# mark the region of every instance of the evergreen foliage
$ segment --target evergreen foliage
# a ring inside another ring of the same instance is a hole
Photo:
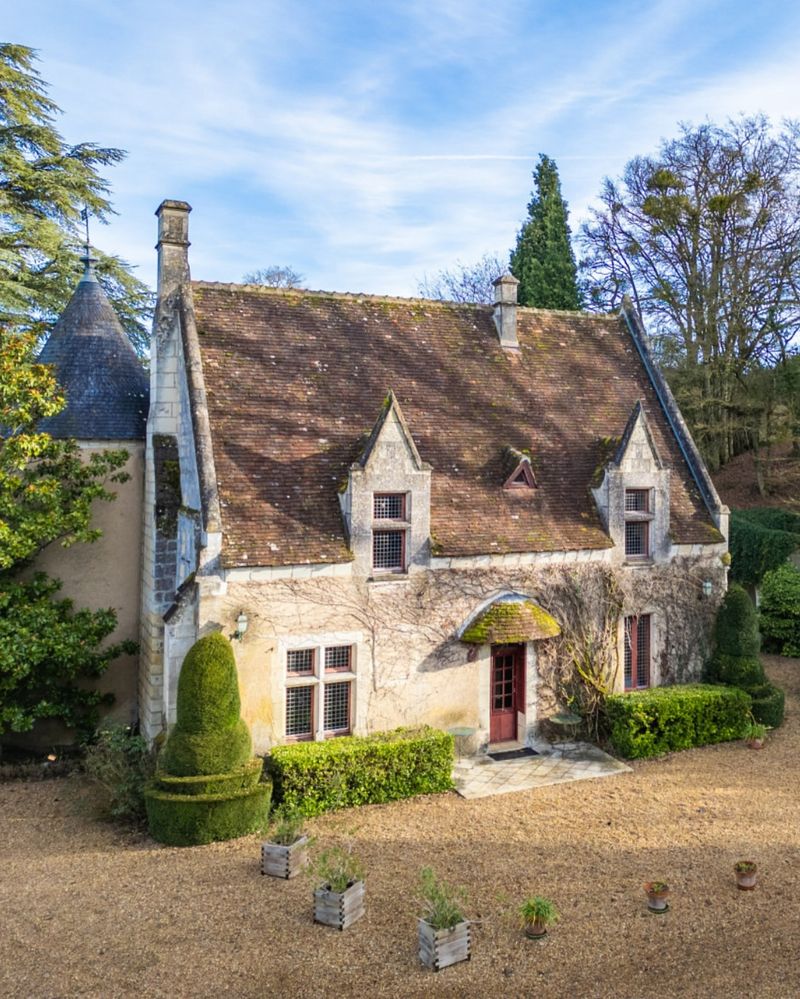
[[[750,657],[758,655],[760,648],[760,637],[758,631],[758,616],[753,604],[745,590],[740,586],[733,584],[729,588],[718,611],[715,626],[714,637],[716,652],[734,657]]]
[[[220,633],[213,633],[198,640],[188,652],[182,665],[178,686],[176,724],[169,736],[162,754],[160,768],[171,776],[194,776],[223,774],[243,765],[250,759],[252,746],[248,729],[240,715],[240,701],[235,660],[229,641]]]
[[[542,153],[533,175],[535,187],[528,209],[528,216],[518,234],[516,247],[511,254],[511,272],[519,281],[518,300],[521,305],[552,309],[579,310],[582,306],[582,297],[578,288],[576,262],[571,244],[567,205],[562,196],[557,168],[554,161]]]
[[[800,549],[800,515],[784,510],[765,508],[733,511],[730,520],[731,577],[738,582],[757,586],[766,574],[782,565],[794,551]]]
[[[233,838],[257,831],[266,825],[272,790],[271,783],[258,783],[264,765],[260,759],[251,757],[251,739],[246,724],[241,717],[236,664],[230,644],[221,633],[213,633],[199,639],[188,652],[182,665],[177,694],[177,720],[159,759],[159,771],[145,795],[150,832],[155,839],[171,845],[186,846]]]
[[[749,696],[740,688],[697,684],[662,687],[608,696],[606,703],[611,742],[617,752],[629,759],[644,758],[703,745],[743,738],[748,727],[751,701]]]
[[[791,564],[787,563],[765,574],[761,588],[760,619],[767,649],[785,656],[800,657],[800,570]]]
[[[769,684],[766,677],[758,654],[761,642],[758,630],[758,615],[746,591],[735,582],[730,587],[719,609],[715,625],[715,650],[706,667],[707,679],[715,683],[725,684],[745,691],[753,698],[752,713],[756,721],[773,726],[780,725],[783,719],[784,694],[782,690]]]
[[[370,803],[380,803],[420,794],[436,793],[450,789],[454,749],[453,735],[424,726],[419,728],[402,728],[365,737],[349,736],[325,742],[296,743],[273,748],[266,762],[274,783],[276,801],[298,814],[313,816],[328,810]]]
[[[95,499],[111,500],[114,496],[105,487],[106,480],[117,483],[126,481],[128,475],[119,471],[129,455],[123,450],[96,452],[83,461],[75,440],[58,440],[37,431],[38,421],[62,411],[64,401],[50,369],[37,363],[35,337],[31,334],[14,333],[0,325],[0,427],[4,428],[0,440],[0,572],[14,569],[33,558],[45,546],[57,540],[64,545],[95,540],[101,532],[90,527],[91,505]]]
[[[155,754],[142,736],[137,734],[127,726],[115,725],[98,732],[97,739],[87,746],[84,761],[84,772],[105,792],[107,813],[112,818],[126,822],[141,823],[146,819],[144,792],[146,785],[152,778],[155,768]]]
[[[99,715],[99,707],[114,698],[85,688],[85,680],[102,674],[113,660],[124,652],[136,652],[135,643],[125,642],[103,646],[104,641],[117,626],[114,610],[74,610],[72,601],[54,599],[62,584],[40,573],[27,580],[14,580],[0,574],[0,733],[29,731],[38,719],[60,719],[83,740],[93,734]]]
[[[97,170],[121,161],[124,151],[88,143],[68,145],[53,124],[61,111],[47,95],[47,87],[35,67],[35,51],[23,45],[0,43],[0,326],[11,325],[18,329],[34,331],[39,338],[65,308],[82,270],[79,259],[82,249],[81,212],[85,207],[101,222],[113,213],[108,197],[109,185]],[[98,252],[97,274],[137,352],[144,354],[148,341],[146,325],[150,318],[152,294],[119,258]]]

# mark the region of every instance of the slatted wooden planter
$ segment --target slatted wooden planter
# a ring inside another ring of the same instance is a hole
[[[448,966],[471,958],[471,946],[470,925],[469,921],[462,921],[452,928],[436,930],[423,919],[418,919],[419,958],[424,965],[437,971]]]
[[[290,845],[284,845],[268,842],[262,843],[261,852],[261,874],[286,879],[294,878],[304,869],[308,862],[308,836],[303,836]]]
[[[349,926],[365,914],[365,906],[364,902],[365,890],[364,882],[359,880],[353,883],[342,893],[336,893],[324,887],[314,891],[314,921],[326,925],[342,930]]]

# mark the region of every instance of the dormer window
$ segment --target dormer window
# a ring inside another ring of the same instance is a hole
[[[653,519],[651,495],[651,489],[625,489],[625,557],[632,560],[645,560],[650,558],[650,523]]]
[[[373,501],[372,569],[377,572],[405,573],[406,567],[407,531],[407,498],[405,493],[374,493]]]

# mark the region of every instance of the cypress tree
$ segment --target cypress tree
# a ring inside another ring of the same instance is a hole
[[[528,217],[518,233],[516,248],[511,252],[510,267],[512,273],[519,281],[518,300],[521,305],[564,310],[578,310],[582,308],[582,297],[578,287],[576,263],[571,244],[567,205],[561,195],[560,182],[555,162],[542,153],[533,175],[535,186],[528,208]]]

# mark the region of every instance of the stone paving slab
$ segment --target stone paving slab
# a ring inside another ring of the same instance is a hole
[[[470,799],[527,790],[559,783],[618,775],[625,772],[631,772],[632,768],[608,755],[597,747],[588,743],[565,743],[552,747],[541,755],[503,761],[494,761],[485,756],[457,759],[453,772],[454,787],[460,796]]]

